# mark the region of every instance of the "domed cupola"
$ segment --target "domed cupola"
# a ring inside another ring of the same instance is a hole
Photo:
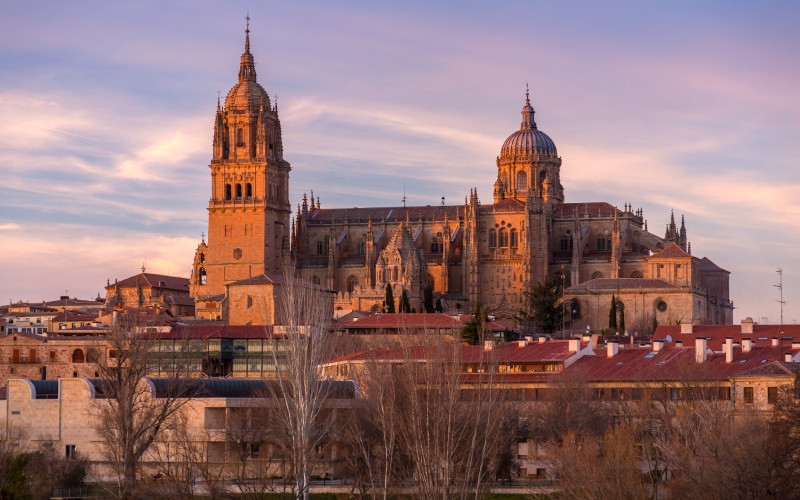
[[[555,144],[549,136],[538,129],[534,119],[535,112],[530,103],[528,90],[526,93],[526,101],[522,111],[522,121],[520,129],[509,136],[504,143],[501,149],[501,158],[505,157],[539,155],[544,155],[557,157],[557,152]]]
[[[225,100],[225,108],[228,109],[257,115],[262,104],[270,109],[270,102],[268,94],[262,86],[257,82],[254,58],[250,51],[249,34],[249,25],[246,31],[245,50],[241,57],[238,81],[230,90]]]
[[[530,102],[529,92],[526,88],[526,100],[521,112],[522,118],[520,129],[509,136],[502,145],[500,154],[497,159],[498,173],[498,181],[495,185],[495,201],[506,197],[512,197],[518,200],[540,199],[549,204],[556,204],[564,201],[563,190],[560,181],[560,170],[561,162],[554,142],[548,135],[538,129],[534,117],[535,112]]]

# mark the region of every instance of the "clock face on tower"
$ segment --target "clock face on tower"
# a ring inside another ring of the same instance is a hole
[[[242,256],[242,250],[239,248],[235,248],[233,251],[233,258],[237,260],[239,260]]]

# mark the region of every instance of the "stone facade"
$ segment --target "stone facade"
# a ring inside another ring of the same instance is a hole
[[[649,231],[642,211],[625,202],[623,209],[604,202],[567,203],[560,177],[562,160],[552,139],[538,128],[527,92],[520,127],[503,142],[496,163],[497,174],[491,205],[480,201],[477,188],[470,189],[463,205],[350,208],[322,208],[318,197],[304,195],[291,226],[288,196],[289,164],[284,160],[277,106],[272,105],[265,90],[256,81],[253,56],[250,52],[248,30],[237,83],[229,92],[223,107],[218,103],[214,131],[208,242],[202,240],[195,254],[190,294],[205,306],[196,310],[199,317],[222,320],[226,309],[225,285],[264,274],[280,276],[283,265],[291,262],[298,276],[337,292],[336,310],[380,311],[384,306],[386,285],[390,285],[397,300],[405,290],[414,311],[421,312],[424,290],[430,286],[447,313],[469,312],[479,304],[500,321],[512,326],[520,309],[526,308],[524,293],[529,285],[561,273],[567,288],[598,279],[654,279],[679,288],[682,298],[673,300],[668,318],[656,309],[659,297],[645,297],[644,312],[663,319],[685,318],[700,322],[731,323],[733,306],[728,296],[728,273],[707,260],[693,259],[683,218],[678,225],[672,215],[663,238]],[[688,257],[685,263],[676,264],[656,256],[673,243]],[[580,309],[588,310],[592,304],[577,292],[571,298]],[[585,318],[570,316],[567,320],[575,327],[586,324]],[[592,328],[603,328],[602,322],[593,321]],[[635,305],[633,293],[624,298]],[[609,302],[612,291],[603,291]]]
[[[257,82],[254,58],[250,51],[248,28],[237,82],[229,92],[223,105],[218,102],[214,124],[212,161],[209,166],[211,177],[211,195],[208,207],[208,242],[202,240],[196,251],[190,281],[191,296],[198,301],[211,303],[222,300],[227,284],[265,273],[280,275],[289,257],[290,207],[288,189],[290,165],[283,158],[282,136],[277,104],[272,104],[266,90]],[[220,312],[221,307],[198,309],[198,315],[210,319],[219,319],[210,315]]]

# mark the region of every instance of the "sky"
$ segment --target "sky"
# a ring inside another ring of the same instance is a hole
[[[0,302],[53,300],[61,295],[94,298],[108,282],[136,274],[144,264],[148,272],[188,277],[195,248],[207,226],[212,130],[218,92],[224,96],[236,81],[247,13],[259,82],[278,103],[286,158],[291,164],[290,197],[294,207],[312,189],[324,207],[397,206],[406,195],[409,205],[460,204],[473,186],[483,203],[491,203],[496,159],[505,138],[519,128],[527,83],[539,128],[553,139],[563,160],[561,176],[567,202],[601,201],[643,209],[651,233],[662,234],[672,212],[685,218],[693,256],[706,256],[731,273],[730,295],[735,304],[734,321],[780,322],[779,267],[782,271],[785,323],[800,320],[800,29],[800,2],[694,1],[650,2],[429,1],[377,2],[149,1],[127,2],[41,0],[0,2]]]

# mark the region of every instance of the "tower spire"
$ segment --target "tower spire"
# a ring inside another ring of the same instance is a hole
[[[536,124],[534,120],[535,111],[530,103],[529,92],[529,87],[526,81],[526,99],[524,107],[522,109],[522,117],[521,130],[535,129],[537,128]]]
[[[250,16],[248,14],[245,18],[247,22],[246,26],[245,49],[241,57],[239,76],[239,81],[256,81],[256,75],[254,59],[250,52],[249,29]]]

